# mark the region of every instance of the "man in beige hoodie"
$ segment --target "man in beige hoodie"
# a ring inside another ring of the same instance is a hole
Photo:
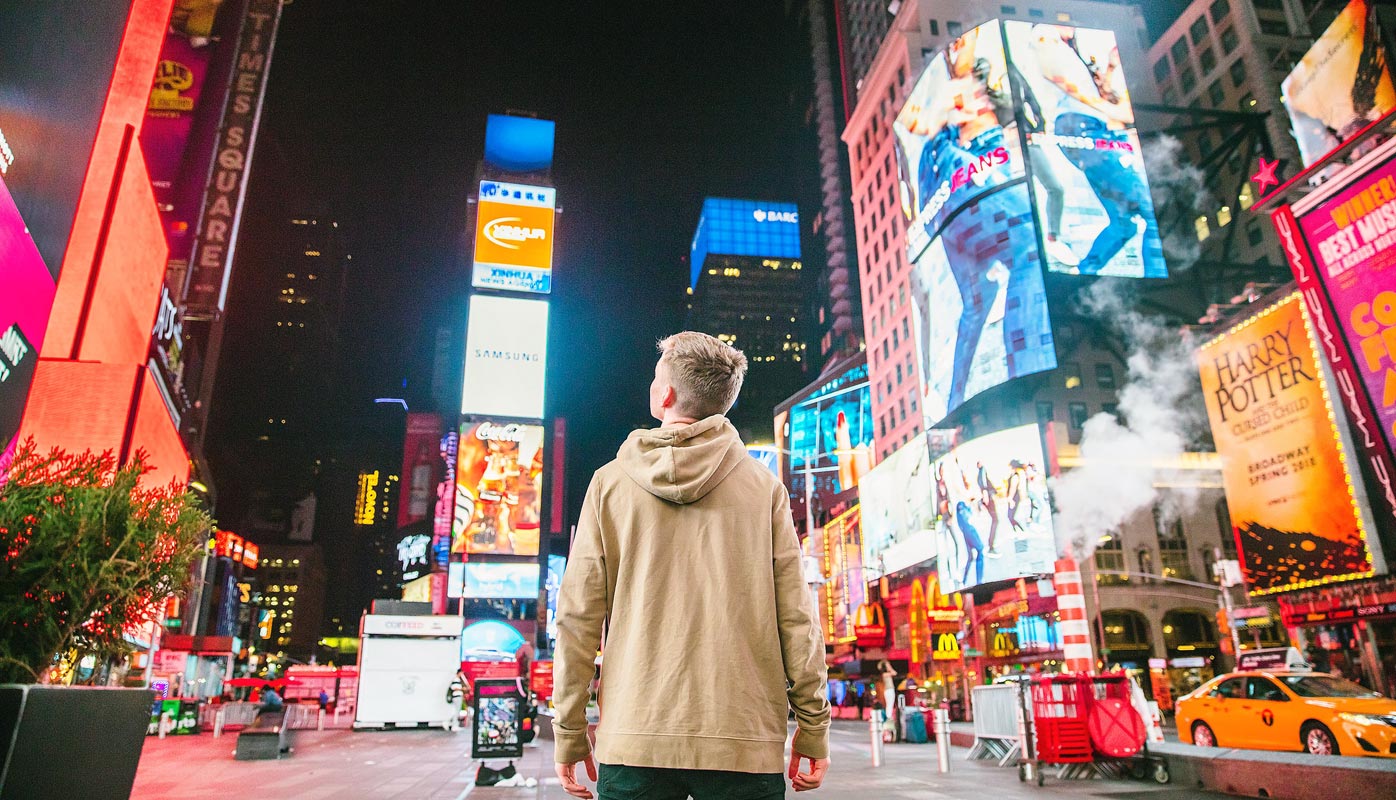
[[[771,800],[785,796],[782,770],[788,713],[793,709],[797,724],[787,775],[796,791],[818,788],[828,767],[828,708],[823,640],[803,577],[801,552],[784,486],[749,454],[725,415],[740,391],[748,362],[739,350],[706,334],[686,331],[663,340],[650,391],[651,412],[663,425],[631,433],[613,461],[595,473],[585,497],[557,607],[555,758],[562,787],[574,797],[593,797],[577,779],[577,765],[584,762],[602,800],[625,798]],[[585,706],[604,629],[605,639],[594,756],[588,730]]]

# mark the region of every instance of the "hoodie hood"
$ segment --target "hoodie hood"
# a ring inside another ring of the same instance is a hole
[[[636,483],[653,495],[668,502],[687,504],[699,500],[718,486],[748,454],[736,430],[723,415],[714,415],[689,425],[633,431],[618,451],[617,460],[623,471]]]

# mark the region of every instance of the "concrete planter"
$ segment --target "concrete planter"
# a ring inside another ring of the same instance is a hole
[[[47,800],[51,798],[80,797],[90,800],[126,800],[130,796],[155,695],[150,689],[0,684],[0,796],[8,800]]]

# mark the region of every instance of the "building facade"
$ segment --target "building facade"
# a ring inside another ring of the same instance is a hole
[[[312,544],[262,546],[257,577],[259,588],[253,614],[251,642],[261,652],[307,661],[316,655],[322,633],[327,577],[321,547]]]
[[[806,333],[809,328],[808,283],[801,258],[799,213],[793,203],[719,198],[706,198],[691,248],[686,328],[708,333],[742,350],[748,358],[749,373],[730,418],[748,442],[766,440],[770,434],[773,408],[805,383],[809,363]]]
[[[1300,167],[1299,151],[1289,131],[1288,117],[1281,99],[1281,83],[1333,16],[1323,14],[1323,4],[1302,4],[1294,0],[1198,0],[1190,4],[1153,44],[1148,54],[1150,76],[1164,105],[1220,114],[1190,118],[1165,114],[1163,119],[1193,129],[1177,134],[1183,160],[1205,168],[1207,197],[1195,210],[1188,233],[1197,239],[1200,260],[1222,264],[1253,264],[1261,261],[1282,266],[1278,241],[1267,218],[1247,212],[1259,197],[1249,178],[1257,171],[1259,157],[1281,160],[1293,172]],[[1214,124],[1198,126],[1209,118]]]

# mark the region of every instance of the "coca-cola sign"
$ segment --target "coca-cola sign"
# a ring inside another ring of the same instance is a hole
[[[475,437],[483,441],[495,441],[521,443],[525,440],[527,429],[534,426],[529,426],[513,423],[501,425],[489,422],[481,422],[475,430]]]

